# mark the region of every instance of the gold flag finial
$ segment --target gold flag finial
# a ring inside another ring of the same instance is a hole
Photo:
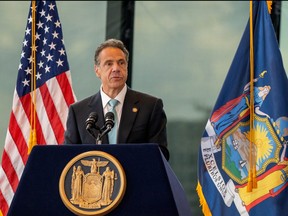
[[[273,1],[266,1],[267,3],[268,11],[270,15],[272,10],[272,5]]]

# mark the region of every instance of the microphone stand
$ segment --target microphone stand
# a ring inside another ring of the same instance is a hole
[[[110,132],[112,128],[111,126],[104,127],[105,130],[101,129],[100,129],[96,140],[96,144],[102,144],[102,137],[107,134],[109,133],[107,132]]]
[[[95,132],[94,132],[93,128],[88,127],[86,129],[92,137],[96,140],[97,138]],[[98,128],[97,128],[95,128],[94,129],[99,130]]]
[[[96,125],[96,122],[98,118],[97,114],[94,112],[95,113],[90,113],[89,117],[86,121],[86,129],[92,137],[96,140],[96,144],[102,144],[102,140],[103,136],[110,132],[114,125],[114,116],[113,112],[110,112],[106,113],[105,118],[105,123],[103,127],[101,128]],[[99,132],[96,138],[96,134],[94,130],[100,131]]]

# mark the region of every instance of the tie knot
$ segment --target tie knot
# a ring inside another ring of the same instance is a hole
[[[113,108],[118,104],[118,100],[114,99],[110,99],[110,101],[108,102],[111,107]]]

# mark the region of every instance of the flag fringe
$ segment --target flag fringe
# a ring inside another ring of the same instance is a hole
[[[271,14],[273,1],[266,1],[269,14]]]
[[[205,216],[212,216],[211,212],[204,196],[203,193],[201,183],[200,185],[199,180],[196,188],[196,190],[199,198],[200,206],[202,207],[202,211],[204,215]]]

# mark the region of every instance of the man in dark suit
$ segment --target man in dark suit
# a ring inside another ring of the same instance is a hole
[[[117,140],[113,141],[105,134],[101,139],[102,143],[107,144],[112,142],[112,144],[121,143],[157,143],[166,159],[169,160],[169,152],[167,148],[167,140],[166,127],[167,119],[163,107],[163,101],[159,98],[140,92],[130,89],[126,84],[128,73],[128,67],[129,53],[121,41],[114,39],[109,39],[103,43],[96,49],[95,56],[95,63],[94,68],[96,75],[101,81],[100,91],[98,93],[73,104],[69,108],[67,123],[67,128],[65,132],[65,139],[64,143],[69,144],[87,144],[96,143],[95,137],[100,133],[97,129],[94,137],[86,130],[86,121],[89,115],[93,112],[98,114],[97,125],[101,126],[106,124],[104,116],[109,112],[110,107],[109,103],[110,99],[117,99],[116,112],[115,118],[117,119],[114,127],[117,131]]]

